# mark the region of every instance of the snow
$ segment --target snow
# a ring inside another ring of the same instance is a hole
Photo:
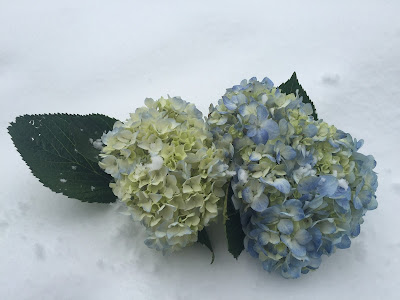
[[[243,169],[239,169],[238,172],[238,177],[239,181],[244,182],[242,183],[246,183],[248,180],[248,173],[247,171]]]
[[[398,133],[400,129],[400,23],[398,17],[400,2],[395,0],[343,1],[176,1],[79,1],[78,0],[0,1],[0,137],[1,141],[0,162],[2,172],[0,183],[0,299],[174,299],[311,299],[397,299],[400,285],[400,252],[399,219],[400,169]],[[351,248],[324,258],[320,269],[297,280],[284,280],[279,275],[266,273],[259,262],[243,252],[237,261],[228,254],[221,224],[212,225],[211,237],[216,255],[214,264],[210,265],[210,253],[198,244],[167,257],[144,246],[145,233],[143,228],[120,213],[119,205],[82,203],[46,189],[33,176],[14,148],[5,127],[19,115],[63,112],[81,114],[100,113],[124,120],[138,107],[144,105],[145,97],[178,96],[194,103],[206,114],[210,103],[216,103],[225,90],[245,78],[269,76],[277,85],[287,80],[295,70],[300,81],[316,105],[320,118],[365,141],[362,152],[376,156],[379,180],[378,209],[367,214],[359,237],[353,240]]]
[[[153,171],[161,169],[163,165],[163,158],[160,156],[156,155],[151,157],[151,163],[150,163],[145,166],[147,167],[149,171]]]
[[[93,145],[94,148],[98,150],[102,150],[103,146],[102,140],[100,139],[98,139],[94,140],[93,138],[89,138],[89,142]]]
[[[338,186],[344,189],[345,190],[349,189],[348,188],[348,182],[344,179],[339,179],[338,182]]]
[[[96,139],[93,143],[94,148],[98,150],[101,150],[103,148],[103,144],[101,140],[102,139]]]

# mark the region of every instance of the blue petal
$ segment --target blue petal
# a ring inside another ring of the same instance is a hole
[[[335,232],[336,231],[336,227],[335,224],[328,221],[323,221],[318,224],[319,230],[320,228],[321,233],[326,234],[331,234]]]
[[[303,205],[301,201],[297,199],[290,199],[284,202],[286,203],[283,204],[285,208],[292,208],[290,207],[302,208]]]
[[[290,192],[291,188],[290,184],[286,179],[282,178],[278,178],[273,181],[274,182],[270,181],[266,181],[265,183],[271,186],[274,186],[276,189],[285,194],[287,194]]]
[[[262,223],[267,224],[273,223],[279,220],[279,214],[280,210],[279,206],[275,205],[268,208],[263,212],[261,214],[262,219],[263,217]]]
[[[267,130],[269,134],[269,138],[272,139],[274,139],[278,137],[280,133],[279,126],[274,120],[270,119],[265,119],[267,120],[262,121],[260,125],[261,127],[262,128]]]
[[[286,135],[286,134],[288,130],[288,122],[284,119],[280,119],[279,124],[280,134],[282,135]]]
[[[316,227],[313,227],[308,230],[311,234],[312,236],[312,240],[313,244],[317,250],[321,245],[322,243],[322,234],[320,230]]]
[[[251,240],[248,240],[246,249],[252,257],[257,258],[258,258],[259,254],[254,250],[255,242],[256,241],[249,239]],[[246,245],[246,241],[245,239],[245,243]]]
[[[251,208],[256,211],[258,212],[262,212],[266,210],[268,208],[269,202],[267,195],[263,194],[262,193],[259,197],[255,197],[252,202],[251,204]]]
[[[254,229],[249,232],[248,235],[250,238],[254,239],[258,238],[259,234],[265,231],[261,230],[263,229],[257,228],[259,229]]]
[[[253,138],[257,133],[257,128],[253,126],[246,126],[248,130],[246,134],[248,137]]]
[[[272,156],[268,154],[264,154],[265,158],[266,157],[273,162],[276,162],[275,158]]]
[[[250,203],[251,203],[253,196],[253,194],[250,188],[251,187],[247,187],[242,190],[242,197],[245,202]]]
[[[264,231],[262,232],[258,235],[258,240],[259,244],[263,246],[268,244],[270,240],[270,234],[267,232]]]
[[[266,86],[269,90],[270,89],[274,86],[274,83],[267,77],[265,77],[262,81],[262,83],[266,84]]]
[[[348,209],[349,211],[350,207],[349,200],[345,199],[335,199],[335,202],[342,208],[347,211]]]
[[[335,139],[343,139],[347,137],[347,134],[344,132],[340,130],[337,130],[335,135]]]
[[[285,215],[291,217],[293,221],[299,221],[305,218],[305,216],[304,212],[302,208],[294,207],[290,207],[288,210],[288,212],[281,212],[282,215]]]
[[[314,258],[310,259],[310,261],[308,263],[307,267],[314,270],[318,269],[320,265],[322,260],[321,257],[317,257],[319,258]]]
[[[344,188],[338,187],[335,193],[334,194],[329,196],[330,198],[335,199],[344,199],[348,201],[350,201],[351,197],[351,189],[349,188],[345,190]]]
[[[315,209],[322,205],[323,201],[323,196],[318,196],[320,197],[317,197],[310,202],[308,206],[313,209]]]
[[[286,264],[284,264],[281,269],[281,274],[284,278],[291,279],[299,278],[301,274],[301,267],[292,267]]]
[[[317,192],[322,196],[329,196],[333,195],[336,191],[338,187],[338,181],[336,177],[332,175],[323,175],[325,176],[320,176],[320,180],[318,185]]]
[[[241,222],[243,228],[247,226],[249,226],[248,225],[252,219],[253,216],[255,212],[253,210],[249,209],[240,214],[240,218]]]
[[[294,159],[297,155],[296,151],[291,147],[290,146],[286,146],[281,152],[281,154],[285,159],[290,160]]]
[[[369,210],[373,210],[377,208],[378,206],[378,204],[375,196],[374,195],[371,199],[371,200],[367,206],[368,211]]]
[[[243,89],[243,86],[239,85],[236,85],[232,87],[232,91],[237,92]]]
[[[343,236],[340,243],[336,244],[336,247],[340,249],[346,249],[350,247],[351,243],[351,241],[349,237],[347,236],[349,235],[343,235]]]
[[[355,209],[357,209],[357,210],[362,208],[363,206],[361,199],[357,196],[353,198],[353,204]]]
[[[281,157],[280,150],[277,150],[276,157],[276,161],[279,165],[281,161]]]
[[[320,180],[320,178],[315,176],[307,176],[309,177],[302,178],[299,183],[297,188],[299,193],[304,194],[306,194],[316,190],[317,187]]]
[[[277,264],[277,261],[276,261],[272,259],[268,259],[262,263],[264,270],[267,270],[265,271],[271,272],[276,264]]]
[[[306,137],[313,137],[317,134],[318,130],[318,129],[314,124],[310,124],[308,125],[303,129],[303,133],[304,133]]]
[[[249,134],[249,131],[247,135],[255,142],[253,143],[260,144],[264,144],[268,141],[269,137],[268,131],[266,129],[262,128],[255,130],[255,135],[251,137]]]
[[[362,139],[356,142],[356,150],[358,150],[363,146],[364,142],[364,140]]]
[[[371,200],[372,196],[373,196],[371,192],[367,190],[362,190],[359,194],[358,196],[362,202],[363,206],[366,206]]]
[[[262,158],[261,154],[256,152],[252,152],[249,158],[251,162],[252,161],[258,161]]]
[[[289,236],[285,235],[281,235],[281,239],[283,243],[287,246],[295,257],[301,258],[306,256],[306,248],[298,243],[296,240],[291,240]]]
[[[243,104],[238,107],[238,112],[243,116],[247,115],[246,114],[246,110],[247,111],[246,109],[247,105],[245,104]]]
[[[331,137],[328,141],[331,146],[335,148],[339,148],[339,146],[340,148],[339,143],[335,142]]]
[[[287,219],[281,219],[278,224],[277,227],[280,232],[287,235],[291,234],[293,231],[293,222],[291,220]]]
[[[304,245],[311,241],[312,240],[312,236],[308,231],[304,229],[300,229],[295,235],[294,237],[296,240],[300,245]]]
[[[266,107],[262,105],[258,105],[256,111],[257,109],[257,117],[259,121],[259,122],[263,121],[267,119],[269,115],[269,113]]]
[[[356,224],[351,230],[351,232],[350,232],[352,237],[357,237],[360,233],[360,224]]]
[[[237,106],[232,100],[225,96],[222,97],[223,101],[224,104],[228,110],[235,110]]]

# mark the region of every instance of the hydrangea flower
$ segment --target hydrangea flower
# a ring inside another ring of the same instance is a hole
[[[214,144],[212,135],[199,110],[193,105],[176,97],[156,100],[146,99],[146,107],[138,108],[125,123],[116,122],[112,131],[103,135],[102,140],[105,146],[102,150],[100,166],[107,173],[113,176],[115,180],[110,186],[117,197],[126,204],[135,221],[139,221],[147,228],[148,236],[145,242],[146,246],[168,253],[180,249],[197,241],[198,232],[208,225],[210,221],[217,217],[219,200],[224,196],[224,185],[230,177],[227,162],[228,152]]]
[[[321,120],[313,121],[311,104],[304,104],[298,95],[281,93],[268,78],[260,82],[255,77],[228,90],[215,107],[211,106],[208,122],[216,140],[226,143],[231,140],[234,148],[233,157],[233,164],[238,174],[232,178],[232,186],[234,193],[232,200],[236,208],[240,210],[243,229],[246,235],[244,242],[246,250],[261,261],[264,269],[270,272],[278,269],[285,278],[297,278],[302,274],[318,268],[323,254],[330,255],[337,248],[342,249],[350,247],[352,237],[356,237],[360,232],[360,225],[367,210],[374,210],[377,206],[375,192],[377,188],[377,177],[373,169],[377,163],[371,155],[367,156],[357,152],[364,142],[353,139],[350,134],[343,132]]]

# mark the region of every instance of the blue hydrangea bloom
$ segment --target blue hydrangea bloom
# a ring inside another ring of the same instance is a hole
[[[351,239],[359,235],[365,213],[376,208],[377,204],[375,193],[378,185],[376,174],[373,170],[376,164],[374,158],[358,152],[364,141],[351,138],[350,134],[344,132],[320,120],[316,121],[311,117],[312,105],[303,103],[298,95],[281,93],[268,78],[259,82],[255,77],[229,89],[215,107],[211,105],[208,121],[216,142],[231,150],[233,168],[238,170],[231,182],[234,193],[232,200],[236,208],[240,210],[243,229],[246,235],[244,245],[249,254],[261,260],[263,268],[269,272],[279,270],[284,278],[295,278],[319,267],[322,255],[330,255],[337,249],[345,249],[350,247]]]

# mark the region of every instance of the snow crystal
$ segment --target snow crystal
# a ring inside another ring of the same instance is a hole
[[[348,188],[348,182],[344,179],[339,179],[338,182],[338,186],[344,189],[345,190],[349,189]]]
[[[101,140],[102,139],[97,139],[97,140],[93,142],[93,144],[94,148],[98,150],[102,150],[103,146],[103,144]]]
[[[95,187],[93,186],[91,186],[91,191],[94,191],[95,189]]]
[[[149,171],[160,170],[163,164],[163,158],[157,155],[158,156],[152,156],[151,158],[152,162],[151,163],[146,165],[147,168],[149,168]]]
[[[73,165],[72,167],[71,165],[72,170],[77,170],[77,166]]]
[[[67,182],[67,180],[62,178],[61,180],[60,178],[60,182],[65,183]]]
[[[239,169],[238,173],[238,177],[239,181],[242,181],[240,182],[246,183],[248,180],[248,173],[247,171],[243,169]]]
[[[98,150],[102,150],[103,148],[103,143],[101,139],[97,139],[95,140],[91,138],[89,138],[89,142],[93,145],[94,148]]]

